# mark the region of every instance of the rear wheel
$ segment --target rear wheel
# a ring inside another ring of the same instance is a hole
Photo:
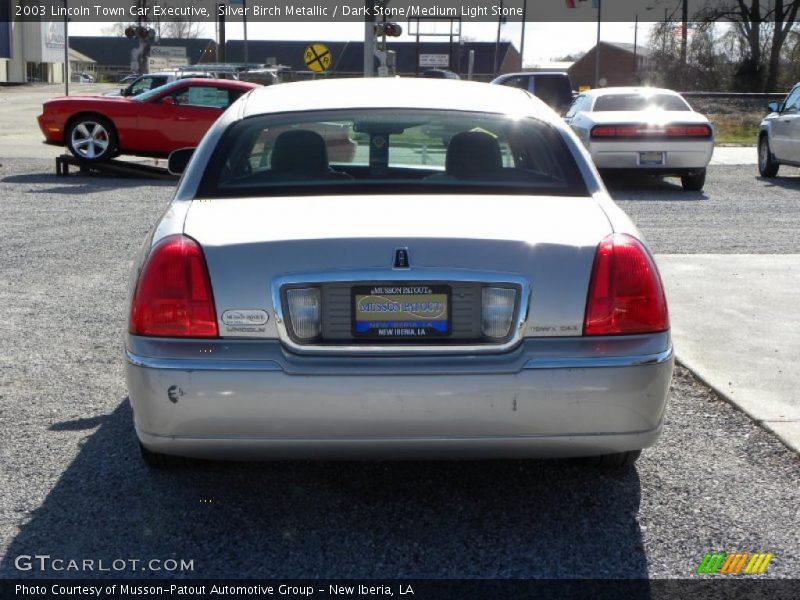
[[[641,454],[641,450],[636,450],[620,453],[589,457],[586,458],[586,463],[590,466],[609,470],[616,469],[624,470],[633,466]]]
[[[770,150],[768,136],[766,135],[762,135],[759,140],[758,149],[758,164],[760,176],[769,178],[774,177],[777,175],[779,168],[779,163],[775,159]]]
[[[702,170],[689,174],[681,176],[681,180],[682,186],[685,191],[701,191],[704,186],[706,178],[706,169],[702,169]]]
[[[87,115],[76,119],[71,122],[66,132],[66,144],[70,152],[81,161],[90,162],[98,162],[110,159],[116,150],[117,144],[117,135],[111,122],[102,117],[94,115]]]
[[[174,469],[184,467],[189,464],[189,460],[183,457],[158,453],[149,450],[139,442],[141,456],[144,462],[150,469],[157,470],[161,470]]]

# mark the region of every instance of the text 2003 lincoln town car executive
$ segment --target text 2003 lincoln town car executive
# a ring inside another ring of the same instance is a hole
[[[310,82],[261,88],[240,98],[213,126],[193,155],[170,207],[145,242],[135,262],[126,350],[129,393],[143,456],[150,466],[168,466],[182,456],[219,458],[338,457],[435,457],[456,458],[592,456],[601,464],[628,465],[660,435],[673,362],[666,301],[655,263],[630,220],[610,199],[578,140],[549,108],[522,90],[467,82],[393,79]],[[317,132],[322,124],[344,127],[356,148],[345,162],[330,161],[324,138]]]

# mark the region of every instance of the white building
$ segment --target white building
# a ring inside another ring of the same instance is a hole
[[[0,2],[0,82],[24,82],[28,81],[63,82],[64,72],[64,55],[65,39],[63,22],[32,21],[28,22],[13,21],[11,17],[20,0],[11,0],[6,2]]]

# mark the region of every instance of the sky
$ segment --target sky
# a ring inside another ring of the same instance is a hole
[[[530,66],[578,52],[585,52],[596,44],[597,22],[560,22],[556,23],[530,23],[526,24],[524,66]],[[275,23],[256,22],[248,24],[248,40],[297,40],[309,42],[359,40],[364,40],[364,26],[360,23]],[[634,23],[603,22],[601,26],[601,40],[606,41],[634,43]],[[472,23],[463,25],[462,35],[475,41],[495,41],[497,34],[497,23]],[[75,23],[70,25],[70,35],[96,35],[110,24],[106,23]],[[502,26],[501,39],[510,40],[519,49],[521,26],[518,22]],[[242,24],[228,21],[226,31],[227,39],[242,39]],[[638,43],[645,44],[652,23],[640,23],[638,29]],[[204,23],[203,37],[215,38],[214,23]],[[414,41],[414,37],[408,35],[408,23],[401,23],[404,29],[403,36],[397,39],[401,41]]]

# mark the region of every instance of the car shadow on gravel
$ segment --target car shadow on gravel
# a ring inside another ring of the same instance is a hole
[[[706,200],[710,197],[702,191],[684,191],[678,179],[654,177],[634,174],[604,174],[603,180],[609,192],[614,199],[635,200],[695,201]]]
[[[29,173],[31,174],[10,175],[0,179],[0,183],[28,185],[53,185],[54,187],[46,188],[38,187],[26,190],[30,193],[41,193],[79,195],[99,193],[122,188],[134,188],[142,186],[150,187],[154,186],[175,187],[175,181],[163,180],[141,177],[137,178],[131,177],[106,177],[93,174],[75,174],[65,177],[44,173]]]
[[[32,512],[9,547],[0,577],[157,577],[165,574],[127,568],[121,572],[16,571],[13,560],[20,555],[46,554],[53,558],[103,560],[108,568],[114,559],[181,559],[194,561],[192,571],[167,574],[171,577],[390,578],[647,578],[647,561],[637,517],[640,504],[640,481],[636,470],[620,473],[598,472],[571,461],[412,462],[311,462],[205,463],[182,470],[150,473],[139,459],[129,404],[126,400],[91,433],[39,508]],[[66,423],[50,428],[54,437],[88,425],[81,418],[75,428]]]
[[[759,177],[756,178],[767,187],[778,187],[793,190],[800,190],[800,177],[794,176],[779,176],[772,178]]]

